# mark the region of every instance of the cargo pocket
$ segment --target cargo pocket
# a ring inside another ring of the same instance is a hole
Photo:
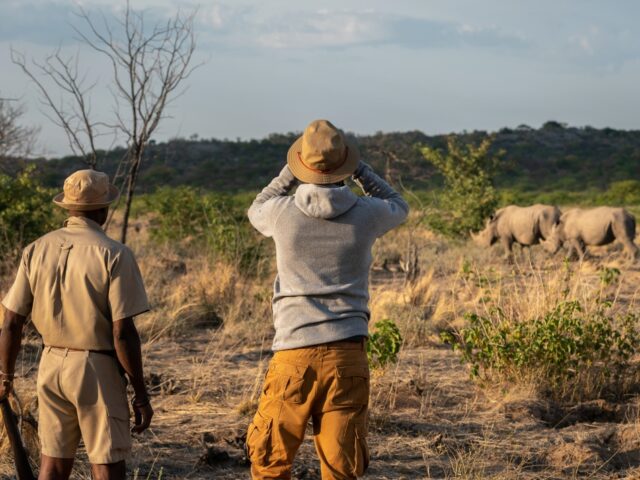
[[[103,370],[105,375],[102,379],[103,384],[101,384],[103,397],[106,407],[111,437],[112,447],[114,451],[123,450],[129,450],[132,444],[131,433],[131,414],[126,393],[126,385],[123,379],[113,361],[107,362],[112,358],[108,357],[103,361],[111,368]],[[111,388],[104,388],[104,380],[109,380]]]
[[[369,465],[369,453],[366,436],[367,434],[366,421],[351,416],[347,421],[342,433],[335,446],[326,452],[332,454],[327,457],[328,462],[332,469],[339,473],[339,478],[357,478],[363,476]]]
[[[369,397],[369,371],[368,366],[340,366],[336,368],[335,381],[335,387],[332,399],[332,403],[336,405],[354,406],[355,405],[368,405]]]
[[[122,450],[126,451],[130,449],[132,444],[130,428],[130,418],[128,409],[125,405],[125,408],[109,408],[108,413],[108,418],[110,433],[112,448],[114,451]]]
[[[355,449],[354,470],[353,474],[357,477],[364,475],[368,468],[370,459],[368,445],[366,435],[367,435],[366,426],[362,424],[356,424],[355,431]]]
[[[269,460],[269,454],[271,447],[271,441],[272,419],[264,417],[258,410],[248,430],[246,444],[246,448],[247,456],[252,464],[261,465],[265,465]]]
[[[266,376],[263,389],[263,395],[285,401],[290,403],[299,404],[303,402],[304,398],[304,377],[307,367],[281,363],[272,363]]]

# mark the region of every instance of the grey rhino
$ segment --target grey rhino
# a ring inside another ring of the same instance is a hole
[[[560,210],[555,206],[537,204],[526,207],[511,205],[498,210],[492,217],[487,220],[485,228],[477,234],[471,233],[472,238],[479,246],[487,248],[499,240],[503,246],[507,257],[512,253],[512,246],[514,242],[524,246],[530,246],[550,237],[554,225],[559,221],[561,214]]]
[[[543,243],[543,247],[549,252],[555,254],[566,242],[568,246],[568,257],[572,256],[575,251],[581,259],[586,254],[586,245],[599,246],[609,244],[617,240],[621,242],[627,255],[634,259],[638,256],[639,249],[634,243],[636,228],[636,221],[634,216],[623,208],[609,207],[599,207],[591,209],[574,208],[567,211],[561,216],[560,221],[554,228],[549,239]]]

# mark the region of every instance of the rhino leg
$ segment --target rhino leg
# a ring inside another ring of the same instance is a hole
[[[640,250],[636,244],[632,241],[627,239],[627,240],[623,242],[625,249],[625,251],[630,260],[635,260],[639,258],[640,254]]]
[[[585,256],[586,252],[584,242],[580,239],[573,239],[569,240],[568,258],[572,259],[574,251],[575,252],[579,260],[583,260]]]
[[[615,238],[623,244],[625,254],[632,260],[638,259],[639,251],[633,240],[635,234],[635,222],[631,220],[628,220],[620,224],[613,223],[612,228]]]
[[[513,240],[512,237],[501,237],[500,241],[504,249],[504,255],[506,259],[510,260],[512,257],[513,252],[512,248],[513,244]]]

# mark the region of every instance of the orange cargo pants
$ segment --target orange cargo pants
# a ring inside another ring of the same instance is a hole
[[[327,480],[340,480],[355,479],[364,474],[369,462],[368,448],[366,439],[369,390],[369,371],[364,342],[337,342],[330,344],[276,352],[269,366],[265,379],[257,413],[248,429],[247,448],[252,465],[251,470],[253,480],[270,479],[290,479],[292,465],[295,455],[303,440],[308,422],[312,418],[314,442],[321,464],[322,479]]]

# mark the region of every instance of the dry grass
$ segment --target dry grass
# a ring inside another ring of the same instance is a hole
[[[371,301],[372,323],[387,317],[398,322],[406,342],[397,364],[375,372],[372,379],[371,416],[371,448],[373,459],[368,479],[459,478],[478,479],[634,478],[640,471],[640,430],[635,397],[615,404],[604,402],[564,408],[535,397],[535,385],[494,385],[485,389],[471,381],[459,358],[439,341],[438,332],[464,325],[464,312],[486,314],[497,306],[512,318],[534,318],[562,298],[575,298],[592,307],[595,298],[610,300],[619,311],[637,309],[640,268],[620,262],[617,248],[598,249],[585,263],[563,264],[561,257],[549,258],[539,250],[518,252],[514,264],[503,263],[500,251],[482,251],[467,243],[452,244],[413,224],[383,238],[376,246]],[[272,277],[242,277],[233,266],[209,260],[202,252],[179,253],[149,244],[142,222],[130,242],[139,260],[154,310],[136,320],[144,339],[144,355],[156,416],[152,430],[136,440],[131,470],[138,479],[179,478],[249,478],[242,448],[243,434],[255,408],[267,362],[272,333],[270,303]],[[21,377],[16,384],[26,414],[37,415],[33,397],[39,340],[31,334],[18,363]],[[296,479],[319,479],[312,443],[305,441],[293,473]],[[409,252],[418,252],[418,276],[407,282],[403,272]],[[8,478],[11,467],[5,443],[0,448],[0,478]],[[604,286],[600,278],[604,267],[621,269],[620,279]],[[85,455],[81,453],[74,479],[89,478]],[[32,452],[37,452],[34,430],[27,434]],[[5,291],[11,278],[0,278],[0,291]]]

